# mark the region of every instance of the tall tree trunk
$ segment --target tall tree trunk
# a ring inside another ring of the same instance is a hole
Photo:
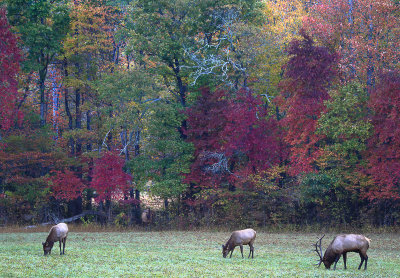
[[[45,126],[46,122],[46,108],[45,89],[45,85],[46,71],[48,70],[41,70],[39,73],[39,83],[40,101],[40,126]]]
[[[65,111],[67,115],[68,119],[68,126],[69,130],[73,130],[73,119],[69,105],[69,92],[68,88],[65,88],[64,93],[64,99]],[[74,142],[72,138],[69,139],[70,153],[73,154],[75,153],[74,148]],[[64,69],[64,75],[67,79],[68,75],[67,65],[67,61],[65,58],[63,63]]]
[[[368,89],[373,89],[375,84],[374,71],[373,55],[369,49],[367,51],[368,62],[367,71],[367,85]],[[372,20],[372,3],[370,6],[368,18],[369,21],[368,26],[368,44],[371,49],[374,47],[372,39],[373,39],[373,30],[374,28]]]
[[[89,109],[86,113],[86,120],[87,118],[86,127],[89,132],[91,129],[91,118],[90,111]],[[89,141],[87,144],[87,150],[89,153],[92,149],[92,143]]]
[[[136,224],[140,224],[141,222],[141,215],[140,196],[140,191],[136,188],[137,189],[132,188],[131,191],[131,198],[133,198],[134,197],[137,202],[132,205],[132,215]],[[138,130],[135,131],[134,152],[134,156],[136,157],[140,155],[140,138],[141,130],[138,126]]]
[[[350,26],[351,24],[350,32],[348,40],[349,40],[349,47],[348,45],[349,53],[349,69],[350,73],[349,76],[349,80],[351,80],[355,78],[357,73],[355,67],[354,62],[355,64],[354,53],[354,49],[352,45],[351,40],[353,38],[354,34],[353,26],[354,20],[354,0],[348,0],[349,10],[348,15],[348,19]]]
[[[134,150],[135,157],[139,155],[140,155],[140,142],[141,134],[141,130],[139,127],[138,129],[135,133],[135,137]]]
[[[141,209],[139,201],[140,201],[140,192],[138,189],[134,189],[132,188],[130,192],[130,197],[133,198],[139,202],[132,204],[131,210],[132,214],[131,224],[132,223],[141,224]]]
[[[187,87],[184,83],[181,76],[180,71],[180,65],[179,60],[175,58],[174,63],[173,65],[172,63],[168,66],[174,71],[176,80],[177,88],[178,88],[179,100],[182,106],[185,107],[186,105],[186,95]]]
[[[111,200],[107,199],[105,202],[105,206],[107,218],[107,224],[111,224],[112,219],[111,208]]]
[[[170,223],[169,210],[169,203],[168,199],[165,198],[164,201],[165,218],[165,220],[167,225],[171,224]]]
[[[54,89],[57,87],[57,83],[54,76],[57,74],[53,72],[52,87],[52,91],[53,109],[53,128],[55,131],[56,135],[54,136],[54,140],[57,141],[58,139],[59,126],[58,123],[59,99],[59,95],[57,91]]]
[[[75,117],[75,128],[77,129],[81,129],[82,127],[82,116],[80,107],[81,101],[81,96],[80,89],[76,89],[75,94]],[[78,138],[76,138],[76,144],[75,142],[76,148],[75,146],[76,154],[77,155],[81,154],[82,148],[81,140]]]

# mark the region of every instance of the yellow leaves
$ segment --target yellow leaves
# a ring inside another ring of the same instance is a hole
[[[296,0],[291,1],[279,0],[275,1],[265,0],[265,4],[266,8],[265,13],[267,23],[266,26],[266,30],[270,32],[281,44],[285,45],[293,39],[297,37],[298,30],[301,28],[302,20],[306,13],[303,6],[303,2]]]
[[[329,150],[325,149],[322,154],[316,161],[317,167],[322,170],[325,169],[332,167],[336,167],[340,165],[340,166],[344,166],[345,163],[343,157],[339,154]]]
[[[266,84],[261,86],[267,86],[267,88],[257,88],[257,90],[263,92],[267,91],[269,95],[275,95],[278,91],[277,86],[281,79],[282,71],[282,67],[288,58],[284,54],[285,49],[289,42],[298,37],[298,32],[302,25],[302,21],[306,13],[302,2],[298,0],[289,1],[281,0],[271,1],[273,0],[264,0],[264,12],[265,22],[261,32],[267,42],[263,44],[264,50],[258,59],[258,71],[253,75],[259,80],[267,80]]]
[[[249,177],[249,181],[255,185],[255,187],[265,192],[265,193],[269,193],[278,189],[279,189],[278,185],[278,181],[283,177],[283,174],[287,172],[288,166],[283,166],[275,165],[273,166],[267,170],[251,176]]]
[[[95,6],[83,1],[71,4],[71,31],[64,44],[64,48],[66,51],[66,56],[88,53],[96,55],[100,55],[104,52],[110,52],[113,47],[113,34],[115,25],[121,18],[117,9],[110,6]]]

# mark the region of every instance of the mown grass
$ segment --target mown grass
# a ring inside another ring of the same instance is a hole
[[[44,257],[41,243],[48,234],[44,232],[28,233],[0,233],[0,277],[7,277],[400,277],[400,234],[365,234],[372,240],[369,252],[368,271],[356,270],[360,261],[358,254],[348,253],[348,269],[344,271],[342,258],[338,264],[338,269],[334,271],[313,266],[317,258],[316,253],[311,251],[312,245],[318,238],[318,234],[286,233],[269,233],[258,231],[255,246],[255,259],[247,259],[249,248],[245,246],[245,259],[241,258],[239,248],[235,249],[232,259],[222,258],[221,245],[230,237],[228,232],[183,232],[179,231],[169,232],[75,232],[71,230],[67,241],[65,255],[59,256],[58,244],[54,247],[50,256]],[[324,249],[333,237],[333,234],[327,234],[323,243]]]

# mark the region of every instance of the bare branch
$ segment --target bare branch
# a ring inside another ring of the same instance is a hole
[[[220,174],[227,173],[232,174],[228,168],[228,160],[224,153],[211,152],[207,151],[203,153],[201,159],[204,161],[210,159],[215,159],[218,161],[213,164],[205,166],[204,169],[206,172],[210,172],[214,174]]]
[[[104,147],[108,148],[108,145],[106,143],[106,139],[111,131],[112,131],[113,127],[110,128],[110,129],[106,134],[104,138],[101,146],[99,149],[99,153],[101,153],[101,148],[102,146],[106,146]]]

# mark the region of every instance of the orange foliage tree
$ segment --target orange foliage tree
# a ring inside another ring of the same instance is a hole
[[[399,7],[394,1],[388,0],[377,1],[371,0],[361,0],[357,1],[347,0],[322,0],[311,7],[309,15],[304,18],[304,28],[320,43],[328,47],[337,51],[340,55],[340,64],[342,71],[344,81],[356,78],[360,82],[367,84],[370,88],[374,86],[376,73],[378,73],[385,69],[394,69],[400,57],[400,53],[398,49],[400,45],[400,18],[398,17]]]

